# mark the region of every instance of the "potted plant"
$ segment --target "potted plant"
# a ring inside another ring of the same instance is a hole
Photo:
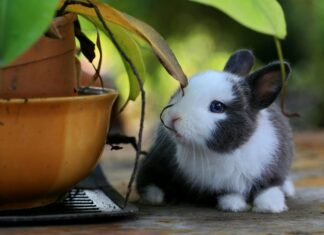
[[[48,204],[56,200],[68,189],[90,173],[97,162],[104,146],[108,127],[111,108],[117,96],[116,92],[101,88],[80,87],[80,71],[79,64],[75,57],[74,34],[80,40],[82,52],[91,60],[94,46],[81,31],[75,15],[82,15],[102,30],[112,41],[120,53],[129,76],[130,88],[129,100],[134,100],[141,92],[143,101],[142,116],[144,111],[145,94],[143,90],[143,64],[138,46],[130,32],[145,41],[152,49],[166,69],[185,86],[187,80],[173,53],[160,35],[148,25],[101,2],[92,0],[73,1],[67,0],[50,0],[48,1],[14,1],[7,4],[0,4],[1,12],[6,12],[0,24],[0,124],[0,209],[29,208]],[[35,16],[41,12],[42,20],[35,20]],[[25,12],[18,11],[21,17],[17,17],[17,11],[23,8]],[[100,77],[98,68],[95,78]],[[55,81],[50,85],[46,85],[48,81]],[[55,12],[57,17],[51,21]],[[51,88],[45,93],[45,87]],[[142,128],[144,118],[140,120]]]

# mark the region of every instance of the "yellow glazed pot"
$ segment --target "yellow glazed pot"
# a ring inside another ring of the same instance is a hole
[[[109,125],[111,108],[117,96],[116,92],[110,91],[102,94],[71,97],[19,99],[5,100],[0,98],[0,210],[23,208],[29,208],[46,205],[55,201],[71,187],[87,176],[95,166],[103,150]]]

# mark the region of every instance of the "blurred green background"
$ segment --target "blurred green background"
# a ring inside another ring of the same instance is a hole
[[[135,0],[131,1],[107,0],[109,4],[120,10],[138,18],[149,24],[159,32],[167,41],[175,54],[188,77],[200,71],[211,69],[221,70],[229,56],[236,50],[243,48],[252,49],[257,59],[255,69],[278,58],[273,38],[269,36],[252,31],[242,26],[223,13],[212,8],[185,0],[166,0],[162,1],[150,0]],[[282,43],[284,58],[291,63],[293,71],[288,83],[286,103],[287,110],[299,112],[302,116],[291,120],[296,130],[322,128],[324,127],[324,84],[323,80],[324,68],[324,1],[320,0],[281,0],[279,2],[283,8],[286,18],[288,35]],[[148,49],[143,48],[146,67],[146,80],[145,84],[147,95],[147,124],[149,128],[156,125],[159,121],[158,116],[160,111],[166,104],[169,98],[179,85],[162,67]],[[120,58],[110,42],[106,39],[102,42],[105,53],[103,73],[105,78],[115,78],[114,83],[122,92],[122,97],[127,93],[126,81],[127,76]],[[122,117],[127,120],[125,126],[137,130],[140,105],[138,97],[137,101],[128,105]],[[90,26],[83,23],[83,30],[95,40],[95,34]],[[119,103],[123,105],[123,97]]]

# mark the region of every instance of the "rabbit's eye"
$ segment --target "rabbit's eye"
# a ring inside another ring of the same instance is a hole
[[[216,113],[221,113],[225,112],[226,106],[222,103],[216,100],[212,101],[209,108],[211,112]]]

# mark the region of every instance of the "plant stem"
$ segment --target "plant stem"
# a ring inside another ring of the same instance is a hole
[[[76,0],[66,0],[61,8],[58,10],[57,15],[59,16],[63,15],[64,12],[67,6],[72,4],[76,4],[84,6],[89,8],[93,8],[93,4],[91,4],[84,2]]]
[[[93,85],[97,80],[99,77],[100,84],[103,89],[104,87],[104,85],[103,80],[100,74],[101,67],[102,63],[102,49],[100,40],[100,36],[97,26],[96,28],[97,34],[97,38],[96,43],[99,53],[99,59],[97,69],[95,66],[92,61],[91,63],[96,72],[91,80],[88,85],[89,86]]]
[[[289,113],[285,110],[285,106],[286,88],[286,73],[284,63],[283,55],[281,46],[280,42],[278,38],[274,37],[274,39],[278,55],[280,63],[281,72],[282,82],[282,88],[280,98],[280,103],[281,111],[285,116],[290,117],[298,117],[301,116],[297,113]]]

